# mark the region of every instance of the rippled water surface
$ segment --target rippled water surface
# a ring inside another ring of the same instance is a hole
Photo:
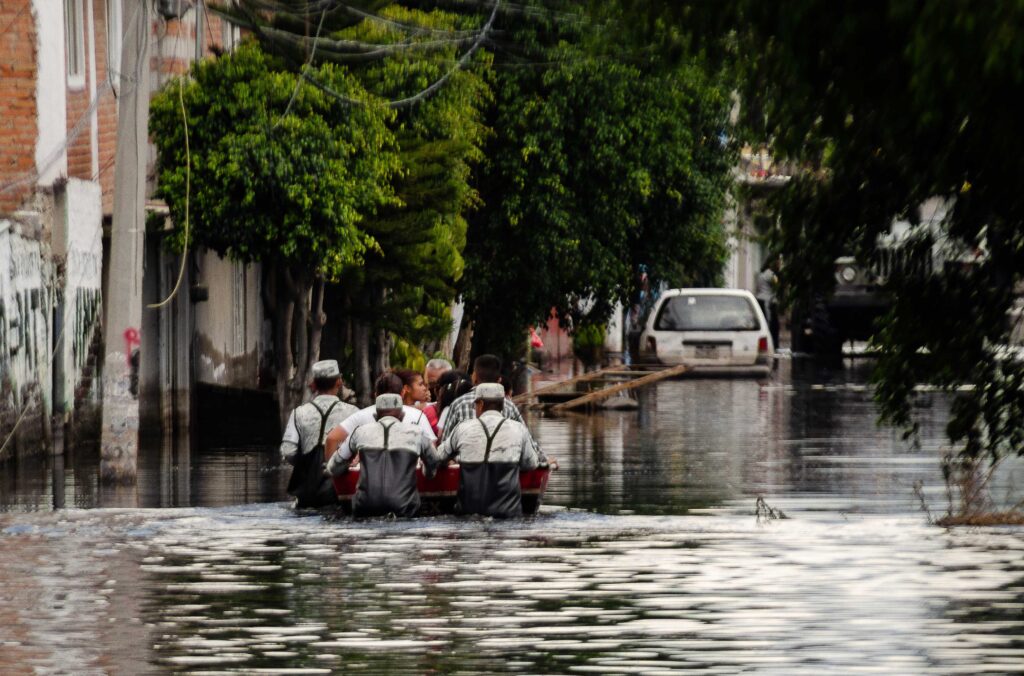
[[[875,410],[858,371],[792,373],[788,361],[773,380],[684,380],[661,383],[641,396],[641,411],[530,420],[536,436],[563,468],[552,477],[546,504],[538,517],[509,522],[437,517],[406,521],[359,521],[292,512],[282,500],[286,474],[273,468],[271,451],[156,449],[148,453],[138,488],[113,491],[95,483],[95,463],[82,453],[58,465],[5,467],[0,518],[0,673],[304,673],[393,672],[654,673],[695,669],[708,673],[1008,673],[1024,671],[1024,530],[1008,528],[947,530],[928,525],[913,490],[916,483],[934,509],[944,500],[939,463],[947,402],[937,396],[920,401],[923,432],[918,448],[874,424]],[[753,509],[757,495],[786,512],[788,519],[758,522]]]

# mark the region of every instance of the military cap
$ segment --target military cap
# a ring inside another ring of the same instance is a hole
[[[483,383],[476,386],[475,393],[475,399],[491,401],[504,399],[505,395],[504,387],[499,383]]]
[[[312,375],[313,379],[339,377],[340,375],[340,371],[338,363],[336,360],[323,360],[315,363],[312,368]]]
[[[401,396],[397,394],[390,393],[379,395],[375,401],[375,407],[378,414],[385,411],[395,410],[404,408]]]

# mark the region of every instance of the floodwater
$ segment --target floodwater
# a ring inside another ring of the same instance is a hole
[[[1024,528],[944,529],[929,525],[914,487],[932,509],[942,510],[945,498],[939,465],[948,400],[925,393],[917,408],[923,426],[918,445],[907,444],[896,432],[878,427],[861,365],[834,372],[787,360],[771,380],[695,379],[662,382],[640,395],[641,410],[529,421],[548,454],[560,460],[540,516],[508,522],[446,517],[362,521],[291,512],[282,498],[286,474],[273,467],[273,449],[191,450],[169,444],[146,451],[138,488],[113,490],[97,485],[95,456],[74,448],[63,461],[2,467],[0,527],[0,673],[87,674],[190,673],[659,673],[694,669],[707,673],[1024,673]],[[759,495],[789,518],[760,522],[753,511]]]

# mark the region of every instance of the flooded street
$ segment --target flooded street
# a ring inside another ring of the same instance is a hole
[[[76,448],[62,463],[4,467],[0,499],[0,672],[45,674],[442,672],[655,673],[694,669],[709,673],[1003,673],[1024,671],[1024,529],[942,529],[928,524],[914,489],[917,484],[932,509],[942,511],[946,497],[940,469],[948,400],[925,393],[917,409],[923,426],[919,446],[909,445],[894,431],[877,427],[863,364],[833,373],[786,360],[772,380],[690,379],[662,382],[640,394],[640,410],[529,420],[546,453],[559,459],[540,516],[510,523],[439,516],[409,521],[353,520],[290,512],[283,499],[287,474],[274,467],[275,449],[190,449],[169,444],[146,451],[138,488],[116,490],[98,487],[94,452]],[[758,495],[787,515],[786,519],[759,522],[753,511]]]

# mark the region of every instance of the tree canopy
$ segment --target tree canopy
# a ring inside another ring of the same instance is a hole
[[[178,227],[172,237],[178,251],[185,247],[185,181],[190,179],[189,201],[190,245],[199,245],[243,263],[270,259],[334,279],[344,266],[358,261],[377,244],[359,225],[367,216],[383,206],[396,203],[390,180],[400,169],[393,134],[388,125],[395,113],[374,102],[355,78],[329,63],[317,68],[317,78],[368,102],[362,106],[347,106],[313,86],[300,81],[280,63],[265,55],[256,44],[248,43],[219,58],[195,63],[188,79],[175,79],[163,88],[151,103],[150,130],[158,151],[158,182],[156,196],[165,200]]]
[[[673,64],[656,69],[592,49],[593,27],[577,14],[576,21],[543,13],[540,20],[526,16],[510,27],[517,50],[498,50],[502,57],[496,64],[496,103],[489,122],[494,131],[478,179],[484,207],[472,216],[466,252],[467,271],[463,287],[468,311],[475,321],[474,350],[513,354],[520,350],[525,326],[546,319],[552,308],[577,324],[605,322],[617,300],[625,300],[634,285],[639,264],[647,265],[653,278],[674,283],[711,283],[719,277],[726,253],[722,216],[734,155],[724,140],[729,104],[728,95],[697,67]]]
[[[891,275],[885,284],[892,305],[873,339],[880,352],[874,377],[884,417],[913,431],[913,404],[918,384],[928,383],[956,392],[948,432],[968,460],[1024,452],[1024,363],[1008,357],[1009,311],[1020,293],[1024,261],[1024,198],[1014,174],[1024,143],[1016,128],[1024,74],[1023,47],[1014,29],[1024,18],[1020,3],[945,3],[922,0],[876,3],[738,0],[714,4],[687,2],[670,5],[639,0],[633,4],[652,26],[667,22],[700,39],[689,41],[728,58],[740,84],[746,132],[770,144],[773,154],[802,168],[776,199],[780,220],[773,234],[775,247],[786,257],[786,278],[794,291],[830,288],[836,256],[855,252],[864,262],[875,261],[892,242],[885,239],[894,218],[907,218],[913,225],[900,253],[917,264]],[[919,222],[919,206],[932,197],[949,207],[940,224]]]

